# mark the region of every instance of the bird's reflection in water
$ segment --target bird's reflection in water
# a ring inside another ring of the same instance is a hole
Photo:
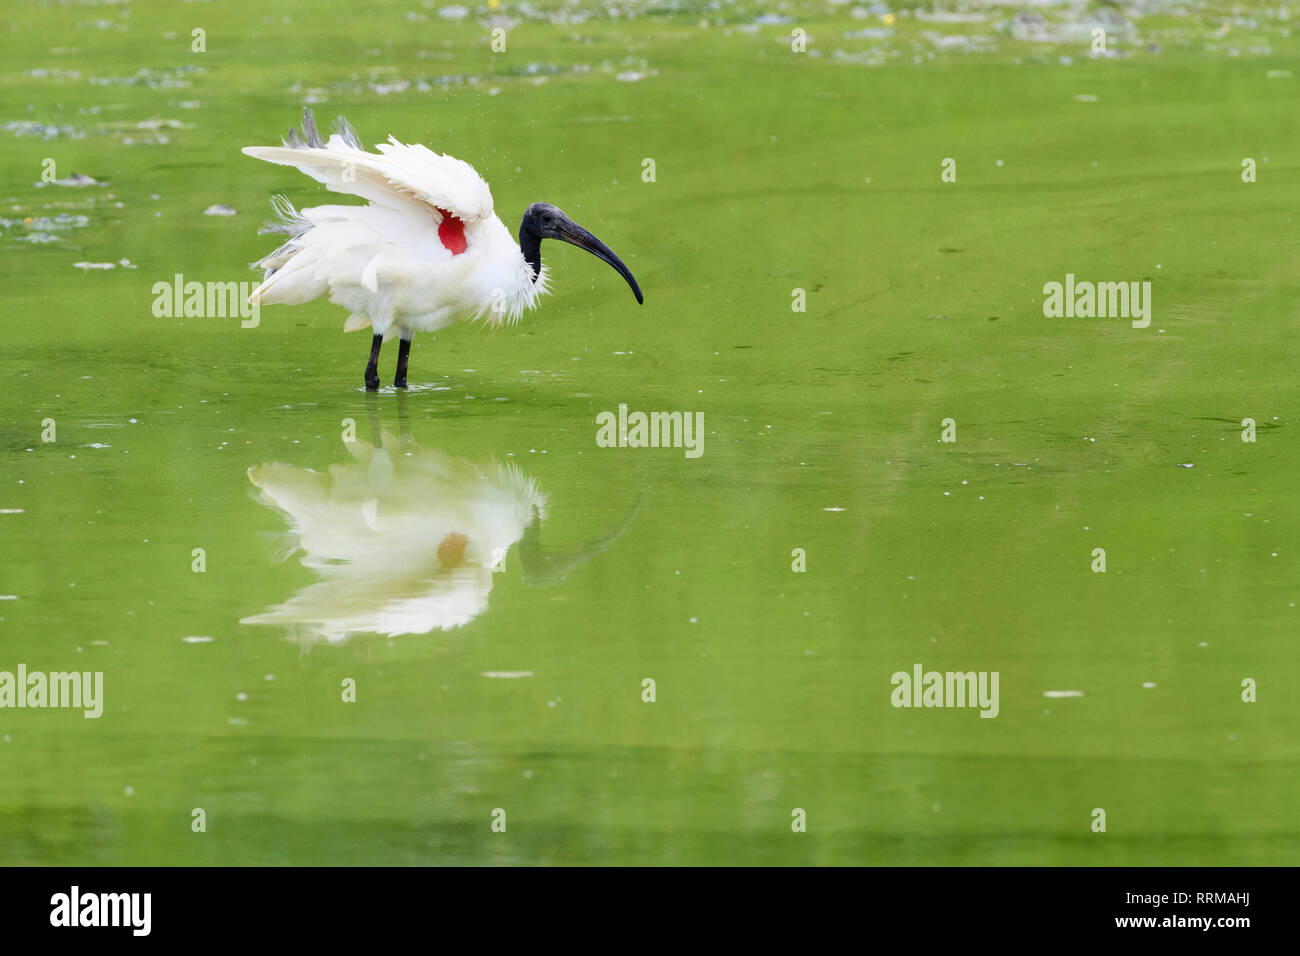
[[[398,437],[380,428],[372,415],[372,441],[343,442],[354,460],[329,466],[327,473],[275,463],[248,469],[264,504],[281,511],[290,525],[290,552],[302,550],[302,562],[322,579],[261,614],[242,619],[244,624],[282,625],[299,639],[340,641],[353,634],[372,633],[393,636],[450,629],[466,624],[487,609],[494,574],[505,570],[507,552],[518,542],[517,562],[525,580],[533,584],[555,584],[570,569],[602,552],[619,537],[637,513],[636,505],[610,532],[563,553],[549,554],[542,550],[539,525],[546,516],[546,495],[515,464],[479,464],[421,445],[413,439],[403,406]]]

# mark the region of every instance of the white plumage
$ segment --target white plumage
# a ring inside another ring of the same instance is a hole
[[[260,491],[263,502],[283,512],[291,526],[289,549],[302,549],[302,562],[322,578],[267,612],[242,619],[245,624],[284,624],[297,630],[299,637],[338,641],[354,633],[419,634],[454,628],[469,622],[486,608],[495,570],[502,568],[507,551],[522,537],[528,525],[544,517],[546,499],[535,483],[512,465],[479,465],[383,432],[379,445],[358,441],[345,443],[354,461],[330,466],[327,474],[277,463],[249,469],[249,478]]]
[[[358,440],[344,443],[351,460],[330,465],[325,473],[274,462],[247,470],[264,503],[282,513],[290,526],[283,557],[301,549],[301,562],[320,578],[266,612],[244,618],[242,624],[283,625],[299,638],[338,641],[356,633],[422,634],[464,626],[487,608],[495,574],[503,572],[512,547],[523,579],[533,585],[549,584],[609,547],[635,518],[635,508],[604,535],[562,551],[547,554],[540,541],[540,523],[547,515],[547,496],[514,464],[475,463],[417,443],[403,418],[401,436],[382,430],[374,444]]]
[[[516,320],[546,291],[544,270],[539,283],[508,230],[494,212],[489,186],[469,164],[418,145],[404,145],[393,139],[378,146],[379,156],[362,150],[345,132],[337,132],[322,146],[246,147],[245,155],[297,168],[333,191],[369,199],[369,205],[326,205],[296,211],[281,197],[276,204],[285,226],[298,234],[257,264],[268,272],[251,299],[266,304],[302,304],[324,295],[352,312],[346,332],[370,326],[387,339],[400,329],[434,331],[464,317],[486,317],[495,324]],[[455,256],[439,238],[439,229],[448,213],[462,222],[467,251]],[[493,290],[502,290],[496,301],[505,305],[494,309]]]
[[[391,138],[374,153],[364,151],[351,127],[342,118],[328,141],[321,141],[310,110],[304,110],[303,137],[292,131],[281,147],[244,147],[248,156],[299,169],[333,191],[367,199],[368,205],[324,205],[296,211],[284,196],[272,201],[282,221],[267,228],[291,238],[256,264],[267,272],[249,301],[264,304],[301,304],[323,296],[349,310],[345,332],[372,326],[376,338],[366,376],[367,387],[377,387],[378,343],[399,334],[403,341],[396,385],[405,385],[405,358],[414,331],[435,331],[462,319],[482,318],[495,325],[516,321],[548,291],[547,272],[540,262],[540,239],[557,238],[584,247],[619,270],[642,302],[637,283],[618,257],[554,206],[535,202],[524,215],[518,244],[494,211],[490,187],[467,162]]]

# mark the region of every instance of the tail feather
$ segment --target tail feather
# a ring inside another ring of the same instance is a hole
[[[250,301],[259,300],[271,277],[301,249],[301,244],[296,241],[313,227],[312,223],[294,207],[291,201],[283,195],[275,195],[271,201],[272,208],[278,217],[278,221],[268,221],[258,233],[263,234],[281,234],[291,237],[270,253],[249,265],[251,269],[266,269],[265,281],[250,297]]]
[[[267,222],[258,234],[282,234],[297,237],[312,227],[312,223],[302,213],[297,210],[289,199],[282,194],[277,194],[270,199],[273,210],[278,217],[278,221]]]

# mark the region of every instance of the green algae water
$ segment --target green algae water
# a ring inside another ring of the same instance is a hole
[[[1135,5],[792,3],[170,4],[10,4],[0,25],[0,257],[6,292],[0,334],[0,671],[102,673],[101,713],[0,701],[0,864],[797,864],[1114,865],[1295,864],[1300,858],[1300,687],[1296,406],[1297,50],[1286,5],[1146,2]],[[275,245],[257,232],[278,192],[302,206],[341,201],[301,175],[240,156],[241,145],[275,144],[305,106],[351,119],[367,146],[392,135],[467,159],[491,184],[497,212],[512,230],[531,201],[553,201],[619,251],[647,294],[640,308],[609,268],[559,242],[542,246],[555,293],[514,328],[457,327],[415,339],[408,391],[361,389],[369,335],[343,335],[346,311],[323,301],[243,316],[156,309],[158,283],[257,281],[247,266]],[[703,414],[702,451],[599,444],[598,415],[628,411]],[[997,708],[894,706],[915,669],[999,675]],[[1044,314],[1045,286],[1068,281],[1147,289],[1142,318]]]

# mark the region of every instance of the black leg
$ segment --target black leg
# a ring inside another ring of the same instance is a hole
[[[395,388],[405,388],[407,384],[407,374],[408,362],[411,345],[411,340],[407,338],[401,338],[399,344],[399,353],[394,383]]]
[[[368,364],[365,371],[365,386],[368,391],[377,391],[379,387],[378,362],[383,339],[382,335],[376,333],[372,339],[372,345]]]

